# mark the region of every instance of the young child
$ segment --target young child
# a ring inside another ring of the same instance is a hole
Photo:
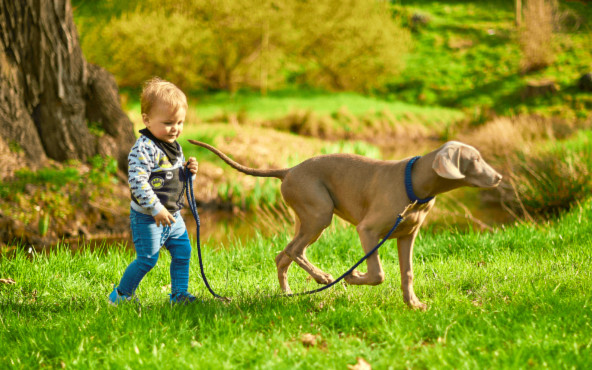
[[[145,84],[141,97],[141,112],[145,129],[140,130],[141,135],[132,148],[128,157],[129,167],[129,181],[132,197],[130,215],[131,229],[137,257],[126,269],[120,282],[109,296],[109,302],[114,305],[131,300],[141,280],[157,263],[160,248],[164,245],[169,251],[172,257],[170,268],[171,286],[170,303],[192,303],[196,298],[188,292],[189,268],[191,248],[186,227],[180,213],[183,203],[184,166],[188,167],[192,174],[191,182],[198,169],[198,164],[195,158],[191,157],[185,163],[181,147],[176,140],[182,132],[187,108],[187,100],[185,94],[173,84],[158,78],[153,78]]]

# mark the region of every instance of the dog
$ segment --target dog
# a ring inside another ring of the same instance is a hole
[[[402,291],[405,304],[414,309],[425,309],[426,305],[417,298],[413,288],[413,277],[412,258],[414,242],[427,215],[434,205],[436,195],[464,186],[484,188],[495,188],[501,181],[503,177],[484,161],[477,149],[461,142],[449,141],[437,149],[421,157],[384,161],[351,154],[332,154],[313,157],[291,168],[277,169],[255,169],[246,167],[234,161],[217,149],[208,144],[193,140],[188,142],[210,150],[235,169],[246,174],[259,177],[274,177],[281,180],[281,193],[286,203],[295,213],[295,237],[275,258],[280,288],[287,294],[291,293],[287,278],[288,268],[294,261],[320,284],[328,284],[334,281],[331,275],[322,271],[307,259],[305,253],[306,248],[316,241],[330,224],[334,213],[355,226],[365,253],[373,249],[390,230],[399,214],[405,212],[405,217],[388,239],[397,239]],[[367,258],[367,273],[362,273],[356,270],[344,278],[346,282],[353,285],[379,285],[386,278],[377,252]]]

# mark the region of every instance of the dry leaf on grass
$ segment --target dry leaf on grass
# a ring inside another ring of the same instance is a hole
[[[162,292],[165,293],[171,290],[171,284],[167,284],[169,285],[162,286],[161,289]]]
[[[13,279],[9,278],[4,278],[0,279],[0,284],[6,284],[11,285],[16,283]]]
[[[347,365],[348,369],[353,370],[371,370],[372,368],[370,364],[362,358],[360,357],[357,358],[357,363],[353,365]]]
[[[305,347],[312,347],[316,346],[317,342],[317,338],[315,335],[308,333],[306,333],[302,335],[300,340]]]

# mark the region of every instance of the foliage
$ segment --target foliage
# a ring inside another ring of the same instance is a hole
[[[583,201],[592,191],[592,131],[582,131],[575,138],[562,143],[547,146],[527,155],[521,154],[515,162],[512,180],[515,187],[516,195],[512,205],[518,212],[525,211],[534,215],[548,217],[570,208],[579,202]]]
[[[144,279],[137,292],[142,305],[108,306],[106,298],[132,258],[125,246],[115,244],[73,253],[65,245],[42,255],[17,248],[0,259],[1,278],[15,280],[14,284],[0,284],[0,367],[34,368],[41,367],[100,367],[310,368],[343,369],[362,358],[374,368],[589,368],[592,285],[592,203],[588,200],[557,220],[543,226],[521,225],[489,233],[458,233],[455,229],[435,235],[422,235],[415,247],[415,291],[428,306],[427,312],[410,311],[402,302],[396,246],[390,241],[380,251],[387,280],[379,286],[339,286],[313,296],[279,297],[274,255],[289,242],[290,233],[218,250],[209,244],[203,247],[204,267],[210,283],[217,292],[234,298],[226,304],[211,297],[201,282],[197,258],[191,259],[190,290],[200,298],[194,305],[171,307],[168,302],[170,254],[162,253],[159,263]],[[330,228],[307,253],[316,265],[336,276],[363,254],[354,228]],[[300,292],[317,286],[301,268],[292,267],[288,275],[293,289]]]
[[[293,30],[299,37],[292,50],[300,56],[300,76],[295,76],[295,82],[311,86],[341,91],[366,91],[383,86],[386,81],[399,73],[403,67],[402,58],[407,52],[410,42],[408,31],[400,28],[397,21],[392,18],[388,2],[347,0],[327,0],[323,1],[296,1]]]
[[[106,68],[116,76],[118,84],[122,86],[141,86],[143,82],[152,76],[162,76],[183,88],[204,85],[205,81],[203,74],[205,60],[195,51],[198,47],[203,48],[208,32],[196,32],[195,24],[188,18],[179,14],[166,14],[161,10],[154,10],[146,13],[127,12],[105,24],[101,26],[99,31],[94,29],[84,33],[81,41],[84,49],[86,58],[90,61]]]
[[[556,61],[545,69],[523,75],[521,65],[522,56],[515,20],[514,2],[501,0],[491,1],[435,1],[414,0],[395,7],[408,28],[413,26],[413,19],[425,19],[424,23],[415,26],[412,34],[414,49],[407,56],[404,71],[383,87],[384,95],[390,99],[419,104],[465,108],[468,116],[475,121],[484,122],[498,115],[509,115],[534,112],[569,116],[575,113],[587,116],[592,106],[592,96],[575,89],[576,80],[592,66],[590,21],[592,9],[582,2],[560,2],[558,14],[569,14],[572,25],[555,34],[556,47]],[[524,99],[521,93],[530,79],[552,79],[559,85],[560,91],[553,95]]]
[[[82,46],[87,59],[105,67],[115,74],[121,86],[138,86],[151,75],[158,75],[175,83],[184,89],[198,90],[219,89],[234,91],[240,88],[255,88],[264,92],[295,82],[323,88],[365,91],[376,87],[401,70],[401,59],[408,47],[408,35],[391,16],[386,2],[324,0],[315,2],[285,1],[280,4],[270,1],[249,0],[237,1],[184,0],[180,1],[127,1],[127,11],[121,11],[121,7],[101,9],[107,13],[116,9],[121,12],[108,20],[94,22],[86,7],[92,9],[95,5],[80,0],[77,7]]]
[[[50,231],[53,237],[63,235],[70,226],[70,222],[75,222],[81,214],[86,212],[89,220],[102,216],[93,212],[89,203],[100,202],[107,209],[112,205],[121,202],[120,195],[115,193],[114,188],[118,187],[117,170],[117,161],[109,157],[95,156],[89,160],[89,167],[74,160],[66,165],[56,164],[52,167],[42,168],[34,171],[27,168],[16,171],[13,177],[0,182],[1,211],[4,216],[17,220],[28,226],[37,223],[38,227],[33,229],[43,236]],[[53,229],[49,229],[50,224]]]

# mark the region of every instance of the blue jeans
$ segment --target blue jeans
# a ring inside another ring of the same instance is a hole
[[[156,264],[158,260],[160,248],[164,245],[170,252],[172,259],[170,267],[171,285],[172,294],[186,292],[188,288],[190,254],[191,256],[191,247],[186,227],[179,211],[174,214],[175,222],[170,226],[157,226],[153,217],[130,209],[130,221],[134,245],[136,252],[136,258],[126,269],[117,289],[125,295],[132,296],[135,292],[141,280]]]

